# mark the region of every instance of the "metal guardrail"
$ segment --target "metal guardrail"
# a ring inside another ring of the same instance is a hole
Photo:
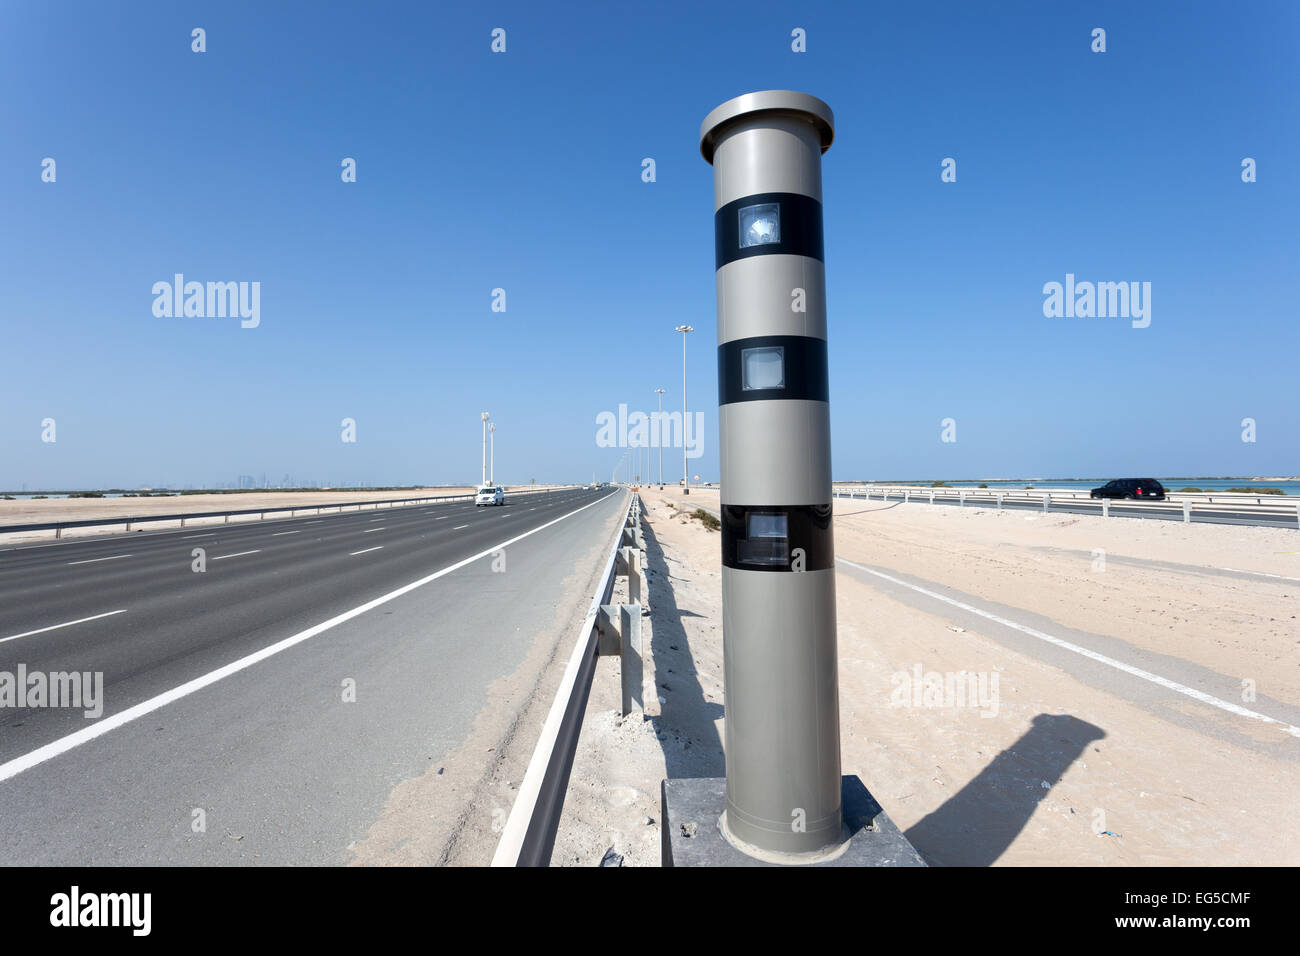
[[[1035,499],[1048,495],[1055,499],[1073,499],[1100,500],[1091,498],[1090,491],[1077,491],[1065,489],[1043,489],[977,488],[954,486],[938,488],[916,485],[909,486],[864,484],[866,485],[835,485],[835,492],[852,492],[856,494],[887,492],[891,494],[927,494],[931,491],[952,495],[963,492],[968,496],[995,496],[1000,494],[1007,498],[1019,496]],[[1248,494],[1229,492],[1198,492],[1190,493],[1167,490],[1165,502],[1216,503],[1220,505],[1263,505],[1272,506],[1274,510],[1289,512],[1297,503],[1296,496]]]
[[[870,499],[876,495],[883,501],[897,499],[904,502],[919,501],[933,504],[937,498],[964,504],[969,503],[1002,506],[1005,502],[1040,503],[1044,512],[1049,512],[1053,502],[1069,505],[1097,505],[1103,517],[1109,517],[1113,499],[1092,499],[1089,493],[1054,489],[995,490],[954,487],[932,488],[921,486],[835,486],[833,497]],[[1169,493],[1164,500],[1114,500],[1117,516],[1136,507],[1169,513],[1170,520],[1180,513],[1185,524],[1190,522],[1195,508],[1213,505],[1213,510],[1221,513],[1225,511],[1244,517],[1294,518],[1300,529],[1300,502],[1286,496],[1236,495],[1218,492],[1197,494]],[[1228,523],[1242,523],[1233,518],[1216,519]],[[1271,527],[1279,522],[1263,522]],[[1216,521],[1213,517],[1200,521]]]
[[[574,647],[493,857],[491,866],[547,867],[550,863],[598,657],[617,653],[622,659],[622,711],[625,715],[641,702],[641,603],[644,592],[644,539],[641,528],[642,499],[633,491],[627,511],[615,537],[583,623],[579,627]],[[629,604],[609,605],[618,575],[628,575]]]
[[[84,519],[0,526],[0,534],[34,531],[55,530],[55,539],[61,539],[63,530],[72,528],[123,525],[128,532],[132,530],[132,525],[168,521],[179,521],[183,528],[187,520],[224,517],[227,524],[231,517],[259,514],[263,520],[269,514],[288,513],[291,518],[298,512],[320,514],[324,510],[341,512],[345,509],[355,508],[359,511],[368,506],[377,509],[381,506],[412,505],[474,499],[475,492],[465,494],[333,503],[316,505],[308,504],[287,505],[283,507],[259,508],[196,513],[126,516],[95,519]],[[554,486],[546,489],[515,489],[510,494],[541,493],[571,486]]]

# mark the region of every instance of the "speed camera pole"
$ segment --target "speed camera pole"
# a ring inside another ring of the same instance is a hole
[[[771,91],[744,95],[721,105],[704,120],[700,148],[714,168],[724,635],[726,794],[721,830],[735,846],[754,855],[813,856],[834,852],[845,840],[842,816],[825,295],[820,160],[833,138],[833,113],[825,103],[801,92]]]
[[[665,779],[663,786],[663,865],[735,865],[743,863],[924,866],[924,862],[857,776],[841,776],[826,315],[822,217],[821,158],[832,143],[834,122],[829,106],[815,97],[791,91],[765,91],[738,96],[711,111],[700,128],[700,152],[714,167],[714,225],[716,261],[726,778]]]

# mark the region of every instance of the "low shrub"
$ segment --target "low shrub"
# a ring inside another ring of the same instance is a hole
[[[711,530],[720,530],[720,523],[719,519],[710,513],[702,509],[696,509],[693,515],[696,518],[707,528]]]

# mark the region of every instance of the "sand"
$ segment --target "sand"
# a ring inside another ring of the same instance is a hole
[[[1133,699],[1132,681],[1084,680],[1074,662],[1051,659],[1031,642],[1013,648],[992,638],[991,630],[931,602],[923,608],[906,593],[843,567],[837,574],[843,768],[859,775],[930,862],[936,865],[1294,865],[1300,862],[1300,842],[1290,821],[1300,780],[1300,741],[1281,730],[1186,698],[1164,706]],[[845,501],[836,505],[836,555],[894,575],[956,590],[1032,626],[1064,632],[1074,629],[1124,642],[1156,672],[1177,662],[1256,682],[1259,696],[1300,706],[1300,628],[1296,619],[1300,579],[1300,533],[1288,530],[1007,512],[983,508]],[[652,537],[649,559],[667,572],[651,583],[661,713],[639,722],[614,720],[617,663],[599,669],[570,796],[578,805],[573,831],[557,843],[557,862],[591,864],[600,846],[613,846],[627,864],[657,865],[657,790],[659,777],[721,772],[721,632],[719,534],[669,508],[717,507],[717,492],[644,491]],[[997,675],[997,708],[896,706],[899,673]],[[689,650],[691,659],[668,658],[667,642]],[[1281,576],[1275,578],[1216,572],[1218,567]]]

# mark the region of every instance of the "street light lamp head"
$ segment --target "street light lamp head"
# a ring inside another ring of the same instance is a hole
[[[687,325],[683,325],[675,328],[676,332],[686,333],[694,331],[694,327]]]
[[[487,412],[481,412],[481,420],[485,422],[489,420],[491,414]]]

